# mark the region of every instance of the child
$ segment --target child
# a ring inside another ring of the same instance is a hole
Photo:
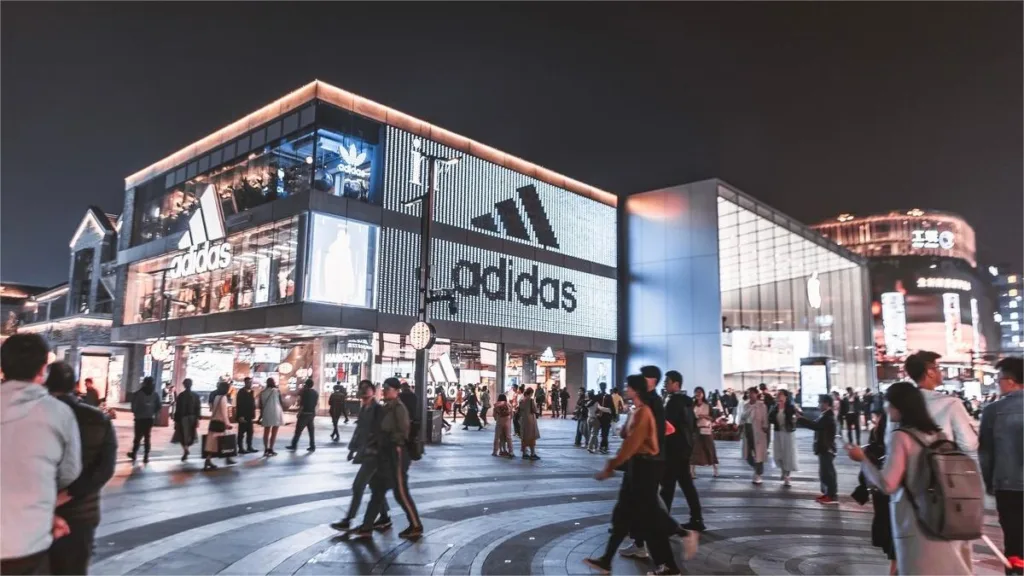
[[[838,504],[837,495],[837,481],[834,460],[836,452],[835,436],[837,431],[835,413],[833,409],[834,401],[832,395],[819,395],[819,409],[821,414],[816,421],[812,421],[802,415],[799,416],[798,423],[814,430],[814,452],[819,460],[819,477],[822,487],[822,495],[815,500],[821,504]]]

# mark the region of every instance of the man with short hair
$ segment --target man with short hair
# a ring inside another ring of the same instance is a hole
[[[819,477],[822,493],[816,500],[819,504],[838,505],[837,491],[837,479],[834,461],[837,450],[835,440],[838,430],[833,409],[834,405],[834,396],[822,393],[819,397],[819,419],[812,421],[801,414],[798,418],[798,423],[814,430],[813,451],[819,460]]]
[[[46,386],[52,396],[71,408],[76,418],[81,440],[82,471],[78,478],[66,489],[70,500],[57,508],[56,514],[67,522],[71,534],[54,541],[49,551],[50,567],[54,575],[78,575],[87,573],[93,546],[95,531],[100,521],[100,491],[114,474],[117,456],[117,444],[116,433],[107,415],[97,408],[88,405],[76,395],[76,380],[73,368],[63,361],[52,364]]]
[[[987,406],[982,413],[979,443],[980,466],[987,492],[995,496],[998,518],[1004,537],[1004,554],[1012,565],[1006,574],[1024,574],[1024,493],[1024,360],[1020,357],[1006,357],[996,364],[999,374],[998,382],[1001,399]]]
[[[74,414],[68,406],[50,395],[42,385],[45,381],[49,347],[45,340],[37,334],[13,334],[0,347],[0,368],[5,378],[0,388],[0,512],[0,574],[50,574],[49,551],[54,538],[68,535],[68,524],[53,513],[58,503],[58,492],[70,486],[82,471],[80,434]]]
[[[378,468],[379,443],[375,433],[381,413],[381,405],[376,400],[376,386],[369,380],[362,380],[359,387],[361,407],[357,418],[356,429],[348,445],[348,460],[361,465],[353,481],[349,509],[344,519],[330,526],[336,530],[345,531],[351,530],[351,522],[358,512],[365,490]],[[375,530],[388,530],[392,524],[389,515],[389,508],[385,498],[381,504],[381,513],[372,526]]]
[[[256,416],[256,402],[252,386],[252,379],[246,376],[243,381],[245,386],[236,393],[236,416],[238,427],[238,439],[237,444],[239,453],[254,453],[257,451],[252,447],[253,437],[253,429]]]
[[[143,457],[143,464],[148,463],[151,446],[151,435],[155,420],[160,413],[163,403],[161,393],[156,390],[154,379],[148,376],[143,379],[141,388],[134,393],[131,403],[132,412],[134,417],[134,434],[132,450],[127,454],[134,465],[141,444],[144,450]]]
[[[671,370],[665,373],[665,389],[668,394],[665,407],[665,417],[667,422],[672,424],[674,431],[666,435],[664,448],[666,463],[660,494],[668,510],[671,510],[677,483],[681,489],[690,510],[690,521],[683,526],[689,530],[704,531],[705,527],[702,517],[702,510],[698,494],[691,475],[690,462],[697,430],[692,399],[682,391],[683,376],[677,371]]]
[[[297,450],[298,444],[304,429],[308,429],[309,445],[307,452],[315,452],[315,437],[314,424],[319,396],[317,392],[314,388],[314,382],[311,377],[305,381],[303,390],[300,395],[299,404],[299,413],[296,422],[296,427],[292,442],[287,449],[291,451]]]
[[[935,391],[942,383],[942,374],[937,362],[941,355],[928,351],[920,351],[906,358],[905,367],[907,374],[919,388],[925,400],[928,411],[934,421],[947,437],[955,442],[961,451],[971,454],[976,453],[978,448],[978,437],[972,425],[972,420],[960,400],[954,396],[945,395]],[[887,432],[889,437],[894,427],[891,420]],[[886,446],[892,445],[887,441]]]
[[[82,400],[86,405],[94,407],[99,407],[101,401],[98,392],[94,386],[94,382],[92,378],[86,378],[85,381],[86,390]]]
[[[852,387],[846,387],[846,397],[843,401],[847,407],[845,411],[845,420],[839,424],[846,426],[848,441],[854,443],[854,431],[856,438],[856,444],[860,445],[861,441],[860,418],[863,407],[860,399],[857,395]]]
[[[348,420],[347,408],[344,407],[347,403],[347,393],[341,384],[335,384],[331,395],[328,400],[329,412],[332,422],[332,431],[330,438],[335,442],[340,441],[340,433],[338,427],[340,419],[344,416],[346,424]]]
[[[600,452],[603,454],[609,454],[609,435],[612,422],[617,414],[614,400],[611,395],[607,392],[607,384],[604,382],[600,382],[600,392],[597,397],[597,404],[599,408],[597,416],[598,424],[600,428]]]

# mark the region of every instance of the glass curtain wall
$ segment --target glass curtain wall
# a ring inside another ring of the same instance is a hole
[[[868,312],[863,270],[858,264],[792,230],[793,223],[767,208],[721,187],[718,202],[724,388],[740,390],[765,382],[770,388],[785,388],[794,392],[798,389],[800,358],[822,356],[832,358],[832,383],[834,387],[862,389],[874,384],[870,374],[870,344],[867,340],[864,323]]]

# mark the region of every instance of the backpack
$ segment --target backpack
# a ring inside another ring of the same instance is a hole
[[[984,512],[984,491],[978,467],[973,458],[960,450],[954,442],[943,438],[927,444],[910,430],[897,429],[907,434],[923,449],[917,485],[912,487],[907,484],[905,476],[903,485],[909,496],[920,526],[933,537],[949,541],[968,541],[981,538]]]

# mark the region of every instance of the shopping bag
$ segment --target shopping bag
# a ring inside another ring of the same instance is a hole
[[[224,434],[218,438],[218,451],[219,455],[224,457],[237,455],[237,435],[232,433],[228,434]]]

